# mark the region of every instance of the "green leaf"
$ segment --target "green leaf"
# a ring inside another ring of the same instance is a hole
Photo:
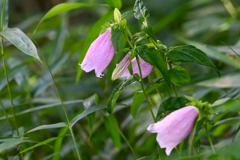
[[[97,4],[86,3],[82,3],[72,2],[70,3],[62,3],[55,6],[49,11],[47,12],[38,24],[37,27],[45,20],[57,15],[71,10],[79,8],[88,7],[92,7],[96,5]],[[37,30],[37,29],[38,28],[34,29]]]
[[[64,138],[60,138],[56,140],[54,144],[54,153],[55,153],[52,159],[53,160],[58,160],[60,159],[60,155],[63,144],[64,146],[63,139]],[[65,127],[63,129],[62,127],[58,133],[58,137],[61,137],[65,135],[69,130],[69,128]]]
[[[135,92],[133,99],[133,101],[131,105],[131,111],[133,118],[136,118],[136,115],[140,106],[141,106],[144,99],[144,95],[142,91],[139,91]]]
[[[136,0],[134,6],[134,14],[135,18],[141,21],[142,22],[147,21],[147,19],[149,16],[148,10],[147,9],[142,1],[143,0]]]
[[[193,45],[205,52],[207,55],[213,59],[217,60],[230,66],[234,67],[238,69],[240,69],[240,64],[238,60],[239,59],[235,59],[228,55],[224,53],[221,53],[217,51],[210,46],[208,46],[204,44],[199,43],[185,39],[181,37],[178,37],[181,41],[188,44]]]
[[[164,117],[171,112],[175,110],[179,109],[183,107],[190,101],[185,98],[181,97],[171,97],[162,102],[159,108],[156,119],[159,120]]]
[[[8,140],[0,144],[0,153],[2,153],[4,151],[13,147],[15,147],[20,144],[26,142],[33,142],[33,141],[25,139],[11,139],[13,140]]]
[[[122,27],[120,25],[116,24],[112,26],[111,31],[112,36],[111,37],[112,42],[114,49],[114,50],[117,54],[120,50],[120,44],[121,38],[123,31]]]
[[[190,77],[187,71],[183,68],[179,66],[176,67],[169,70],[169,72],[170,78],[172,83],[177,86],[181,86],[189,83],[190,81]]]
[[[0,31],[8,27],[8,0],[1,0],[0,3],[0,22],[1,20],[0,24],[3,26],[0,27]],[[4,28],[1,28],[2,27]]]
[[[129,79],[121,82],[116,88],[114,88],[108,100],[107,105],[107,110],[109,114],[111,114],[115,106],[116,102],[118,98],[122,92],[123,89],[127,86],[137,81],[135,77],[137,75],[133,76]]]
[[[26,132],[28,133],[33,132],[39,130],[47,129],[60,128],[65,127],[68,125],[64,122],[60,122],[58,123],[46,125],[42,125],[30,130],[31,131]]]
[[[85,109],[89,109],[90,107],[95,106],[98,102],[98,96],[99,95],[95,94],[94,95],[88,98],[83,101],[83,106],[84,104]],[[88,115],[87,116],[87,117],[89,128],[90,135],[89,138],[91,137],[92,131],[94,125],[95,119],[95,112],[92,113]]]
[[[146,34],[153,40],[156,42],[157,42],[156,36],[155,35],[151,26],[148,26],[150,25],[146,22],[143,22],[141,28],[142,26],[142,29],[145,33]]]
[[[33,43],[20,29],[16,28],[5,28],[4,30],[0,32],[0,34],[14,45],[20,50],[26,54],[31,56],[35,58],[41,62],[41,61],[38,55],[37,50],[34,44]]]
[[[105,0],[106,3],[112,8],[116,8],[121,9],[122,5],[122,1],[120,0]]]
[[[232,88],[234,89],[230,89],[226,94],[222,95],[219,99],[228,98],[236,99],[240,97],[240,88]]]
[[[169,48],[167,55],[169,59],[170,60],[176,62],[190,62],[202,65],[209,67],[215,71],[218,75],[220,78],[220,74],[218,70],[211,60],[207,56],[204,52],[191,45],[184,45],[182,46],[177,46]]]
[[[110,21],[113,16],[113,11],[109,11],[101,17],[101,19],[96,22],[90,31],[85,40],[84,43],[83,47],[81,49],[81,54],[80,52],[78,63],[81,63],[82,62],[89,47],[94,40],[99,34],[101,30],[101,27],[99,26],[102,26],[109,21]],[[82,74],[83,70],[79,67],[77,67],[77,72],[76,81],[80,81],[79,80]]]
[[[165,81],[168,85],[170,87],[171,85],[170,78],[166,64],[164,60],[159,52],[153,48],[142,47],[138,47],[137,50],[136,49],[138,55],[145,61],[149,63],[159,69],[162,74],[163,77]]]
[[[48,143],[49,143],[56,140],[60,138],[64,138],[62,137],[52,137],[54,138],[50,138],[44,141],[38,143],[25,149],[20,152],[21,153],[23,153],[30,150],[34,150],[33,149],[43,145],[48,145]]]
[[[114,145],[120,149],[121,147],[121,139],[120,135],[118,131],[120,129],[116,129],[116,127],[119,128],[118,125],[118,123],[114,115],[112,114],[113,115],[109,115],[107,118],[105,115],[104,120],[104,122],[106,129],[109,133],[113,141]]]
[[[107,107],[104,105],[96,105],[94,106],[93,106],[87,109],[75,117],[71,120],[70,124],[71,128],[76,122],[90,114],[99,110],[105,109]]]

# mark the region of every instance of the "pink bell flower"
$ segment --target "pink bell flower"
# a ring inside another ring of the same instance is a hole
[[[189,135],[199,114],[199,110],[196,107],[192,106],[187,106],[185,107],[177,110],[173,112],[160,121],[153,124],[150,124],[147,129],[149,131],[152,133],[158,133],[156,139],[159,144],[161,148],[166,148],[166,151],[165,151],[167,155],[170,155],[172,149],[176,147],[179,143]]]
[[[111,61],[114,55],[114,49],[111,40],[111,31],[112,30],[108,29],[96,39],[93,41],[89,48],[83,61],[80,65],[82,69],[86,72],[91,72],[89,71],[95,70],[95,73],[97,77],[101,78],[102,74],[103,70],[104,71]]]
[[[131,75],[128,69],[128,65],[130,64],[129,56],[130,58],[130,53],[127,53],[125,57],[121,60],[119,64],[116,65],[116,67],[113,72],[112,76],[112,80],[114,80],[120,77],[126,77],[127,79],[131,77]],[[148,76],[152,70],[153,67],[148,63],[144,61],[141,57],[139,57],[141,72],[142,70],[142,78],[144,78]],[[136,58],[135,57],[132,61],[131,59],[132,67],[133,74],[138,74],[140,77],[140,74]]]
[[[153,67],[151,67],[153,66],[143,60],[140,56],[139,58],[141,71],[142,73],[142,78],[144,78],[148,76],[151,72]],[[140,77],[140,73],[136,58],[135,57],[132,61],[132,66],[133,74],[138,74]]]

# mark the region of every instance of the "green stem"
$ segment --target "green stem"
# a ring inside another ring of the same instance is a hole
[[[12,110],[14,121],[15,126],[17,133],[18,137],[20,135],[18,130],[15,111],[14,106],[13,100],[10,88],[8,76],[7,69],[7,67],[4,56],[3,41],[1,38],[0,42],[1,40],[0,44],[1,42],[0,46],[1,48],[2,60],[3,64],[4,72],[6,79],[7,83],[7,87],[10,100]]]
[[[137,65],[138,63],[138,68],[140,72],[141,83],[140,81],[141,87],[142,89],[148,105],[151,115],[155,123],[156,121],[156,119],[153,112],[151,105],[151,103],[150,103],[148,98],[143,84],[142,73],[140,65],[139,57],[136,55]],[[129,39],[125,31],[124,33],[125,37],[127,40],[127,41],[132,49],[133,48],[134,48]],[[127,34],[131,35],[130,33]]]
[[[8,117],[8,114],[6,112],[2,102],[0,98],[0,104],[4,114],[6,118],[10,128],[11,126],[11,125],[10,121]]]
[[[50,68],[43,54],[43,58],[46,64],[51,76],[53,81],[56,88],[57,93],[59,96],[61,103],[62,109],[64,113],[67,123],[68,127],[70,131],[70,132],[74,145],[77,155],[78,159],[81,160],[81,156],[77,147],[77,145],[74,134],[71,127],[69,119],[67,113],[66,109],[59,91],[55,80]]]
[[[140,83],[145,97],[148,104],[149,109],[152,117],[155,123],[156,121],[156,119],[153,112],[150,101],[149,100],[147,95],[143,84],[142,73],[140,65],[140,63],[138,55],[136,55],[136,59],[137,61],[138,67],[140,74],[140,79],[141,77]]]
[[[207,126],[207,125],[206,123],[205,128],[208,139],[209,142],[212,150],[214,154],[215,152],[216,154],[214,147],[210,136],[209,133]]]

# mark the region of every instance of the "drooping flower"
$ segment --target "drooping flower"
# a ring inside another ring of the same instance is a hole
[[[130,58],[130,53],[127,53],[125,57],[121,60],[119,64],[116,65],[116,67],[113,72],[112,76],[112,80],[114,80],[120,77],[126,77],[127,79],[130,78],[131,75],[128,69],[128,65],[130,64],[129,56]],[[148,76],[152,70],[153,67],[148,63],[144,61],[140,56],[139,58],[141,71],[142,73],[142,78],[144,78]],[[131,61],[132,65],[132,73],[134,74],[138,74],[140,76],[139,68],[137,62],[136,58],[135,58]]]
[[[95,70],[95,72],[96,76],[100,78],[102,76],[102,72],[104,71],[111,61],[114,55],[114,49],[111,40],[111,31],[112,30],[108,29],[96,39],[93,41],[89,48],[83,61],[80,65],[82,69],[86,72],[91,72],[89,71]]]
[[[144,61],[140,56],[139,58],[141,71],[142,73],[142,78],[144,78],[148,76],[152,70],[153,67],[148,63]],[[137,74],[140,75],[140,73],[136,58],[135,57],[132,61],[132,66],[133,74]]]
[[[147,129],[149,131],[152,133],[158,133],[156,139],[159,144],[161,148],[166,148],[166,151],[165,151],[167,155],[170,155],[172,149],[176,147],[181,141],[187,137],[192,130],[192,129],[197,118],[199,114],[199,110],[196,107],[192,106],[187,106],[173,112],[160,121],[153,124],[150,124]]]

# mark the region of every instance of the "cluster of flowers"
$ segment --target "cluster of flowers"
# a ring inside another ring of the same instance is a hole
[[[193,106],[187,106],[173,112],[157,123],[151,124],[148,126],[147,130],[153,133],[158,133],[156,139],[159,144],[161,148],[166,148],[166,154],[170,156],[172,149],[176,147],[179,143],[189,135],[199,114],[199,110]],[[104,33],[99,36],[91,45],[87,52],[82,64],[79,64],[84,71],[89,72],[94,69],[96,76],[100,78],[102,76],[102,72],[104,71],[111,61],[114,55],[114,49],[111,40],[111,29],[107,29]],[[129,52],[116,67],[113,73],[112,79],[115,79],[119,77],[124,77],[128,78],[131,76],[127,66],[132,62],[132,74],[139,74],[139,70],[136,58],[129,60],[130,54]],[[142,72],[142,79],[148,76],[152,69],[152,66],[143,60],[139,56],[140,64],[140,68]]]
[[[83,61],[80,65],[82,69],[86,72],[91,72],[89,71],[95,70],[95,73],[98,78],[102,77],[102,73],[106,68],[109,64],[113,58],[114,54],[114,49],[113,45],[111,41],[111,29],[107,29],[104,33],[99,36],[95,41],[93,41],[89,48]],[[117,66],[113,73],[113,80],[120,77],[124,77],[128,78],[131,76],[129,71],[127,67],[130,63],[129,56],[130,58],[130,54],[129,52]],[[150,73],[153,67],[149,64],[140,58],[140,66],[142,73],[142,78],[143,78],[147,77]],[[140,75],[138,65],[136,59],[137,58],[135,58],[131,60],[132,66],[132,73]]]

